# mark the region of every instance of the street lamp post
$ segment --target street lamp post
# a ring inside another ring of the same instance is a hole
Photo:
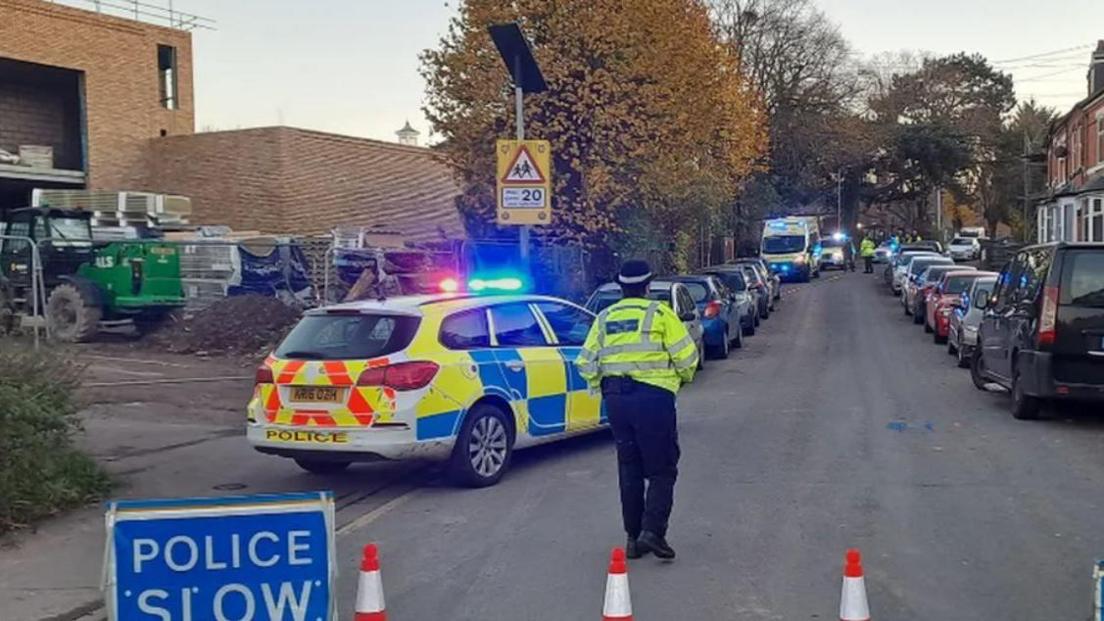
[[[514,82],[516,126],[516,139],[520,141],[525,139],[524,108],[524,94],[529,93],[538,93],[547,90],[547,84],[518,23],[494,24],[487,29]],[[530,252],[530,227],[524,224],[519,231],[519,250],[523,259],[528,260]]]

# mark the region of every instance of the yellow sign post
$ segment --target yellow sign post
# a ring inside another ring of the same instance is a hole
[[[543,140],[498,140],[496,149],[497,159],[497,224],[502,225],[548,225],[551,221],[551,153],[550,142]]]

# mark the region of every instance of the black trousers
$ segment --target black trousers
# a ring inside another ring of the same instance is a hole
[[[864,264],[864,273],[873,273],[873,257],[867,256],[863,256]]]
[[[603,379],[602,390],[611,428],[616,442],[623,523],[628,536],[637,538],[644,529],[660,536],[666,536],[669,518],[673,505],[673,492],[678,473],[677,465],[680,457],[676,416],[675,395],[670,391],[626,378],[615,377]]]

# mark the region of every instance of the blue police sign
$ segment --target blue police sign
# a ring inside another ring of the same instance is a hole
[[[334,507],[330,492],[235,497],[111,502],[107,514],[107,543],[105,557],[105,590],[110,618],[116,621],[333,621],[335,610],[333,595]]]

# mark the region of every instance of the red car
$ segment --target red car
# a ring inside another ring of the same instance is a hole
[[[995,273],[975,270],[947,271],[927,296],[926,303],[925,329],[933,333],[933,341],[938,344],[946,343],[949,332],[950,315],[961,301],[961,297],[973,281],[984,276],[995,276]]]

